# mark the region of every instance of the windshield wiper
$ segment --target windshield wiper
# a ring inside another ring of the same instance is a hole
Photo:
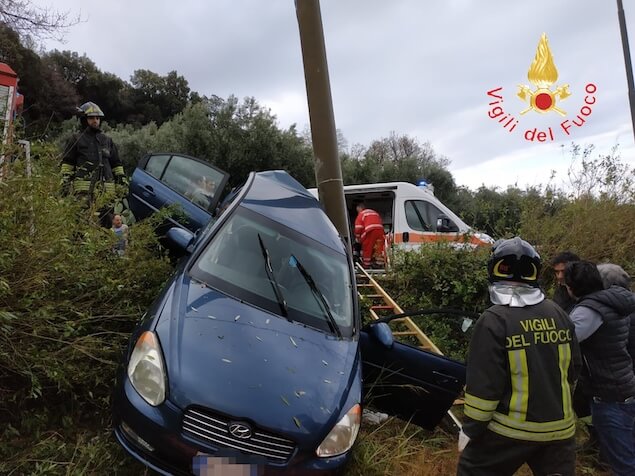
[[[277,301],[280,307],[282,315],[288,318],[288,307],[282,292],[273,272],[270,255],[268,250],[264,244],[260,234],[258,232],[258,238],[260,246],[265,262],[265,270],[268,278],[273,288],[274,293]]]
[[[327,321],[332,330],[337,336],[338,338],[342,338],[341,332],[334,318],[329,305],[323,293],[319,290],[312,277],[306,270],[296,257],[292,253],[291,257],[295,262],[296,266],[306,282],[316,298],[317,302],[321,304],[325,311],[327,317]]]

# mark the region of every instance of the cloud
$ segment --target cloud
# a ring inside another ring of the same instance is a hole
[[[469,177],[497,183],[508,180],[543,180],[551,164],[534,158],[551,155],[563,141],[588,142],[594,138],[619,135],[624,156],[633,150],[633,134],[618,132],[630,120],[624,68],[616,8],[611,2],[594,2],[534,0],[530,2],[448,0],[444,2],[365,0],[346,1],[322,0],[321,5],[336,125],[350,144],[367,144],[394,131],[411,135],[421,142],[429,141],[438,152],[448,157],[460,183],[464,170],[470,170]],[[207,95],[252,97],[273,110],[283,128],[295,123],[301,131],[309,122],[299,33],[294,2],[287,0],[242,0],[206,2],[185,0],[175,3],[113,0],[87,3],[79,0],[56,0],[55,7],[61,10],[82,11],[89,19],[69,32],[67,45],[46,44],[86,53],[101,68],[127,80],[135,69],[146,68],[161,74],[174,70],[186,77],[192,89]],[[557,84],[568,84],[573,95],[559,104],[573,118],[583,103],[584,86],[591,81],[598,86],[597,102],[583,128],[572,129],[571,137],[559,137],[551,144],[526,143],[522,135],[526,128],[557,128],[562,119],[553,112],[543,117],[532,111],[520,118],[520,111],[526,107],[515,95],[519,83],[529,85],[527,74],[542,33],[546,31],[559,75]],[[488,90],[503,86],[506,111],[522,120],[513,135],[488,117]],[[492,175],[494,165],[503,161],[514,163],[516,170],[508,175]],[[635,8],[627,6],[626,17],[635,20]],[[630,30],[631,49],[635,49],[634,27]],[[526,170],[517,169],[528,162],[533,165]],[[51,0],[35,0],[44,6]]]

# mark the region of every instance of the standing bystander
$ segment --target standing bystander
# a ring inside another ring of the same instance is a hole
[[[578,255],[570,251],[563,251],[551,259],[551,264],[555,274],[556,280],[555,288],[553,296],[553,301],[561,307],[565,312],[569,313],[573,308],[576,301],[569,294],[565,285],[564,278],[564,272],[567,263],[580,260]]]
[[[630,290],[620,286],[612,285],[607,290],[596,265],[586,260],[568,263],[565,269],[565,283],[569,292],[578,302],[570,314],[583,354],[585,365],[583,377],[588,383],[592,398],[591,407],[593,422],[600,443],[601,453],[608,462],[616,476],[631,476],[635,474],[635,445],[633,434],[635,427],[635,377],[632,357],[629,352],[629,341],[631,329],[631,316],[635,311],[635,296]]]

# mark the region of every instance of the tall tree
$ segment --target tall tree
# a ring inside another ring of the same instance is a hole
[[[183,111],[167,121],[158,128],[154,123],[138,128],[120,125],[110,134],[118,145],[127,169],[132,169],[141,155],[149,150],[165,150],[192,155],[216,165],[230,174],[230,186],[238,185],[245,180],[249,172],[273,169],[285,169],[306,187],[316,186],[311,149],[293,127],[281,129],[277,126],[276,119],[267,108],[263,108],[252,98],[247,98],[241,104],[233,95],[225,101],[214,95],[212,98],[204,98],[195,104],[188,104]]]
[[[435,193],[443,202],[454,194],[456,187],[453,177],[447,169],[449,162],[446,158],[437,155],[429,143],[420,144],[417,139],[392,132],[389,136],[372,142],[367,148],[356,146],[351,154],[343,154],[342,161],[344,180],[346,184],[353,184],[395,181],[403,181],[415,183],[422,178],[433,184],[435,188]]]
[[[131,78],[132,89],[131,93],[134,110],[128,119],[143,124],[153,121],[160,125],[166,120],[183,110],[188,102],[190,90],[187,80],[182,76],[178,75],[176,71],[169,72],[165,77],[151,71],[142,69],[135,71]]]
[[[19,34],[22,38],[33,37],[42,39],[49,38],[62,39],[68,28],[78,23],[80,20],[79,16],[74,16],[68,11],[60,11],[50,7],[41,7],[34,4],[29,0],[0,0],[0,22],[6,25]]]
[[[106,119],[111,122],[120,122],[125,120],[130,112],[131,107],[127,101],[127,91],[129,85],[112,73],[102,72],[85,54],[81,56],[76,52],[55,50],[44,55],[43,59],[56,65],[57,69],[64,79],[74,86],[78,103],[92,101],[98,104],[106,115]]]
[[[42,61],[42,77],[43,81],[46,86],[41,93],[41,100],[51,111],[51,123],[58,123],[74,115],[79,102],[80,98],[74,85],[65,79],[57,64],[52,62],[45,57]]]

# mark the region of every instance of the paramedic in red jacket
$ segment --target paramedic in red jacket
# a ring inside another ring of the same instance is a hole
[[[385,239],[383,224],[380,215],[374,210],[365,207],[364,202],[359,202],[356,207],[358,213],[355,222],[355,235],[356,239],[361,245],[362,263],[365,268],[375,267],[384,268]]]

